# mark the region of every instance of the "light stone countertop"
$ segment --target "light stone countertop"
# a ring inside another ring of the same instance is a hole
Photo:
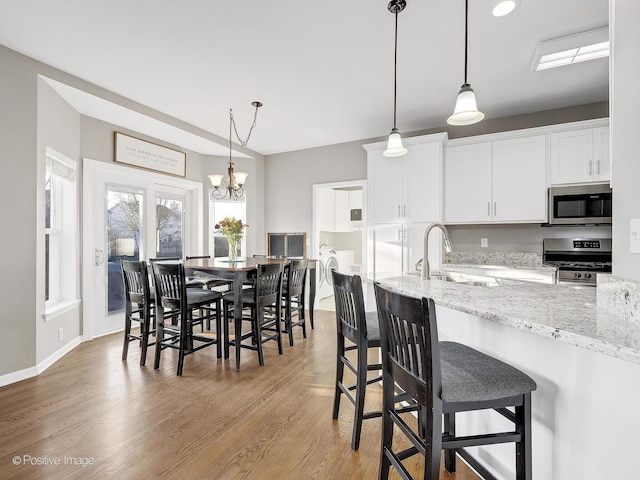
[[[460,284],[438,280],[423,280],[414,274],[379,281],[390,289],[409,296],[432,298],[436,304],[503,324],[627,361],[640,364],[640,325],[608,312],[596,306],[596,288],[563,284],[555,285],[527,282],[488,287]]]

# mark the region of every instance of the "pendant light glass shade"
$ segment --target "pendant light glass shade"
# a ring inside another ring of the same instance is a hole
[[[396,157],[404,155],[409,151],[402,145],[402,138],[395,127],[391,132],[388,139],[387,149],[383,153],[384,156],[389,157]]]
[[[465,83],[461,88],[458,95],[455,106],[454,113],[448,118],[447,123],[451,125],[470,125],[479,122],[484,118],[484,114],[478,110],[474,91],[473,90],[470,85]]]

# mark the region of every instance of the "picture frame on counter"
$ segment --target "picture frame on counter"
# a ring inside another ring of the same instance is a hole
[[[182,152],[140,139],[118,132],[114,132],[114,162],[128,165],[143,169],[167,174],[182,178],[186,177],[186,154]]]

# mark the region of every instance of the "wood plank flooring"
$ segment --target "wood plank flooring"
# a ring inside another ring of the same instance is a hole
[[[116,334],[83,343],[38,377],[0,388],[0,478],[5,479],[200,479],[317,480],[376,479],[378,475],[380,419],[364,421],[360,450],[354,453],[350,448],[353,408],[347,400],[343,400],[339,420],[331,419],[335,366],[335,318],[333,312],[317,311],[315,330],[308,329],[307,340],[295,331],[295,346],[290,348],[285,335],[285,353],[279,357],[275,342],[265,347],[265,367],[258,367],[256,352],[243,350],[241,372],[235,372],[233,360],[217,360],[214,346],[186,357],[183,378],[175,377],[176,353],[164,350],[160,370],[153,371],[153,347],[149,352],[146,367],[139,367],[139,350],[132,342],[127,363],[121,361],[122,335]],[[441,474],[440,480],[473,480],[478,478],[459,460],[457,475]],[[368,409],[378,409],[380,402],[378,386],[368,390]],[[420,471],[419,462],[413,462],[410,468]]]

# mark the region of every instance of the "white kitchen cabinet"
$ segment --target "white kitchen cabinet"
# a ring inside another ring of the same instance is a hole
[[[491,159],[491,142],[450,147],[446,148],[444,194],[444,218],[446,223],[485,222],[491,219],[490,203],[491,199],[491,178],[492,174]]]
[[[552,185],[598,182],[605,182],[610,181],[609,126],[605,127],[587,128],[552,133],[549,135],[550,149],[550,181]]]
[[[319,230],[322,231],[333,232],[335,228],[335,197],[334,190],[330,188],[322,188],[318,190],[320,205],[321,205],[319,219]]]
[[[353,231],[350,219],[350,192],[343,190],[334,190],[334,211],[335,215],[334,220],[334,232],[349,232]]]
[[[334,232],[354,232],[354,222],[351,221],[351,209],[356,208],[362,208],[362,190],[353,191],[328,188],[319,189],[320,200],[322,207],[320,210],[319,227],[319,231]]]
[[[547,192],[546,183],[546,136],[534,136],[525,138],[497,141],[493,142],[492,163],[492,222],[545,222],[547,214],[546,201]]]
[[[374,224],[441,221],[441,190],[443,143],[446,138],[445,133],[404,139],[404,143],[409,151],[404,157],[385,157],[381,154],[387,146],[383,142],[364,146],[368,153],[368,170],[367,175],[369,190],[369,202],[368,221]]]
[[[409,274],[416,274],[416,264],[424,257],[424,233],[429,223],[409,223],[405,224],[397,224],[375,225],[368,230],[369,257],[368,262],[369,268],[368,277],[375,280],[379,280]],[[431,233],[429,240],[429,261],[432,271],[439,269],[443,259],[443,249],[442,234],[440,230],[434,229]]]
[[[546,139],[545,135],[533,136],[454,146],[447,147],[445,163],[445,208],[444,218],[446,223],[469,223],[546,222]]]

